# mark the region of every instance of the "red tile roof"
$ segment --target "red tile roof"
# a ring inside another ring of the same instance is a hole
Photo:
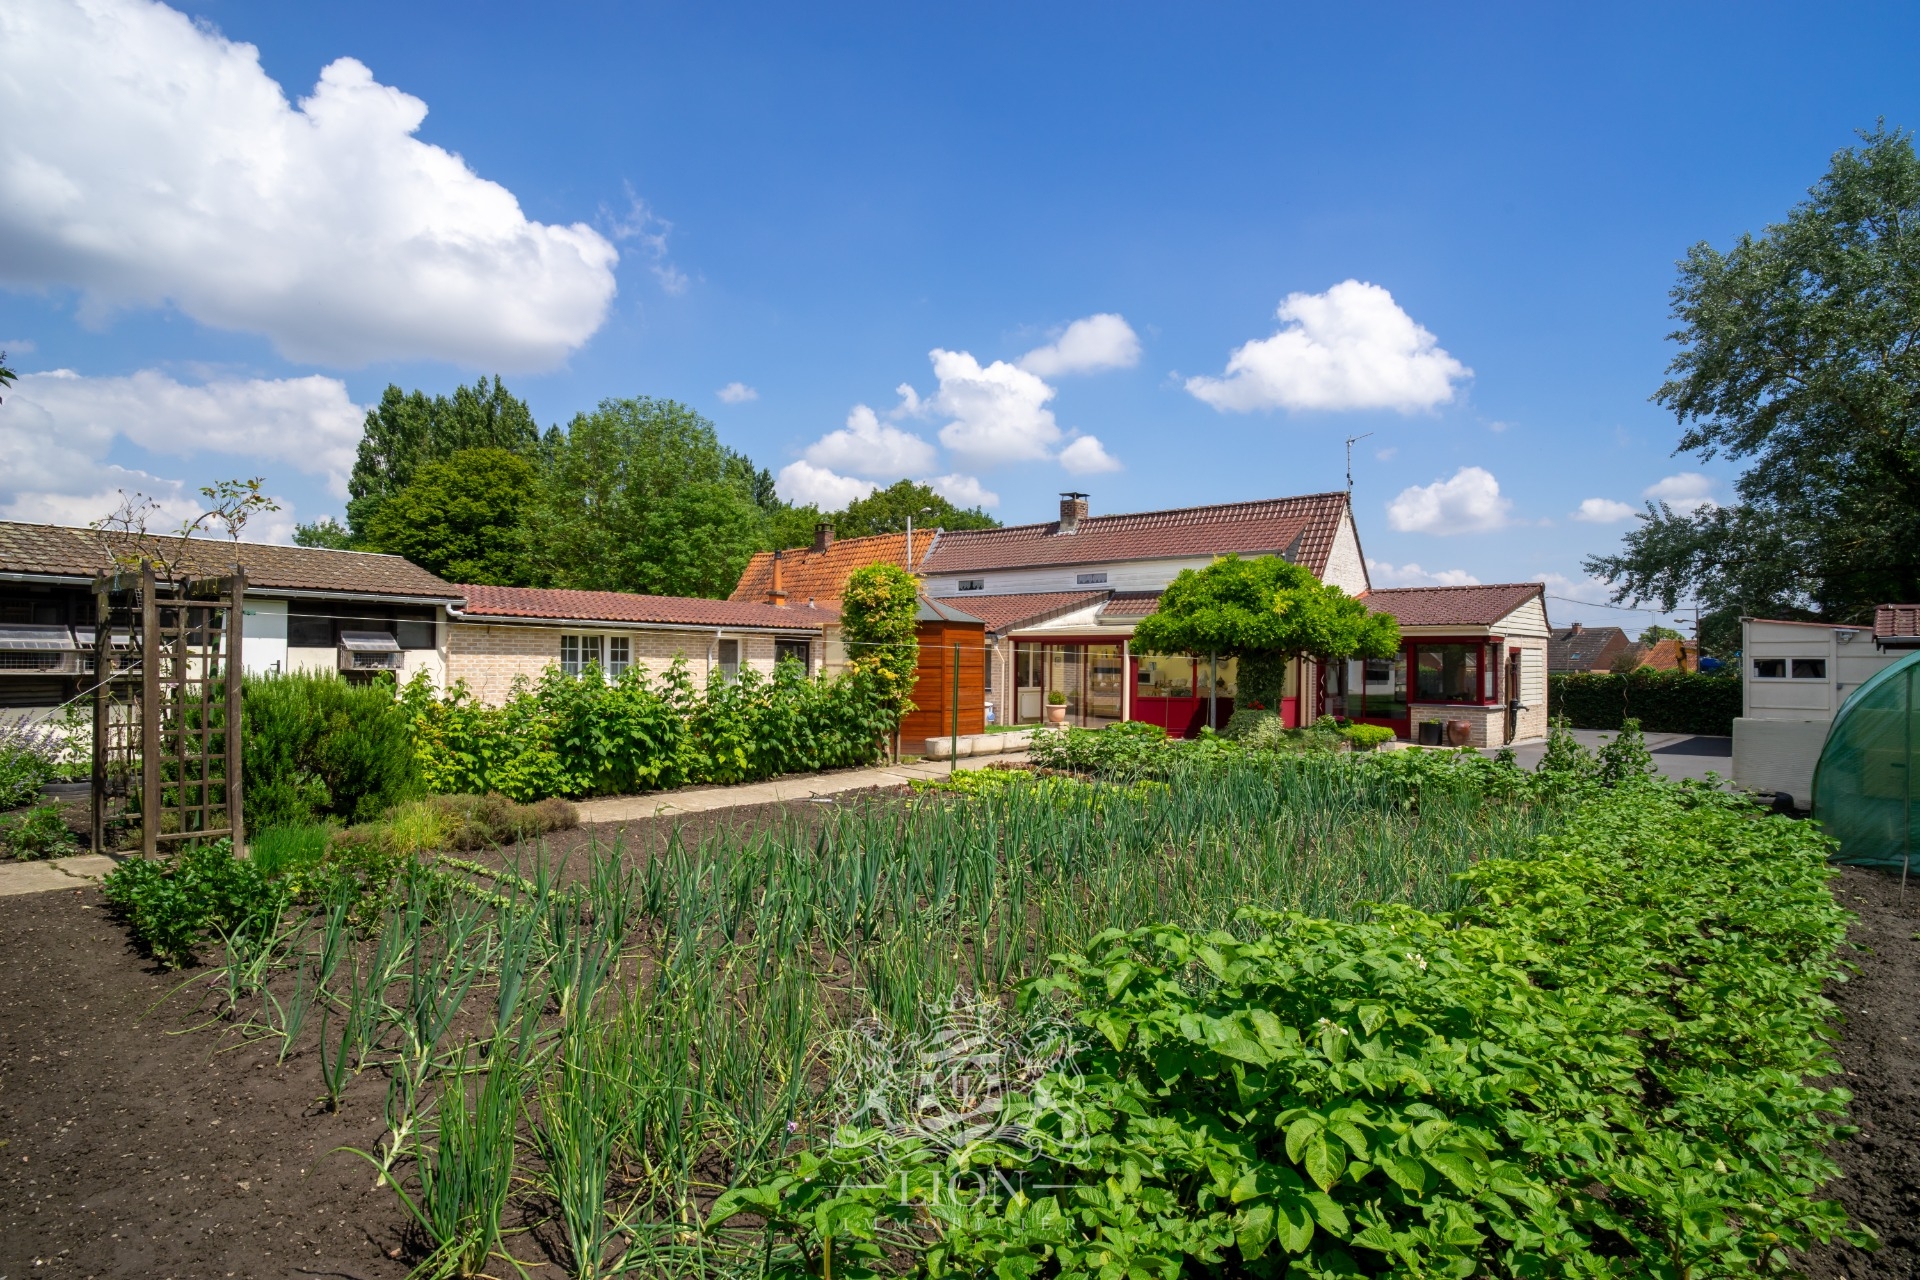
[[[832,615],[804,608],[780,608],[763,604],[695,598],[638,595],[629,593],[464,585],[455,589],[467,598],[465,615],[486,618],[519,618],[585,622],[636,623],[693,627],[736,627],[818,632]]]
[[[804,606],[810,598],[820,605],[837,607],[848,577],[856,570],[875,563],[907,564],[906,534],[896,533],[838,540],[821,553],[810,547],[788,549],[780,553],[782,586],[790,606]],[[759,552],[750,560],[729,599],[738,602],[765,603],[772,584],[773,551]],[[914,551],[922,556],[935,538],[932,530],[915,530]]]
[[[415,597],[428,600],[456,600],[461,590],[399,556],[246,542],[234,544],[225,539],[149,537],[145,544],[194,575],[215,576],[230,572],[236,560],[246,571],[249,588]],[[113,568],[113,547],[133,551],[133,543],[85,528],[0,521],[0,573],[84,577]]]
[[[1877,607],[1875,613],[1874,631],[1876,642],[1920,640],[1920,604],[1885,604]]]
[[[1294,497],[1081,519],[1077,533],[1060,534],[1057,521],[995,529],[941,532],[920,569],[933,574],[1163,558],[1242,554],[1282,553],[1318,576],[1324,573],[1333,542],[1349,504],[1344,491]]]
[[[1464,586],[1376,589],[1361,597],[1373,612],[1391,614],[1401,626],[1428,627],[1453,625],[1474,626],[1492,626],[1532,598],[1545,593],[1543,584],[1534,582]]]
[[[1156,613],[1161,596],[1160,592],[1136,591],[1132,592],[1116,592],[1099,613],[1102,619],[1136,620]]]
[[[989,631],[1001,633],[1023,625],[1032,625],[1103,600],[1110,594],[1104,590],[1078,592],[1064,592],[946,597],[975,617],[985,622]]]

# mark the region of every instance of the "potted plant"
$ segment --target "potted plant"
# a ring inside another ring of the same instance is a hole
[[[1067,711],[1067,699],[1064,692],[1055,690],[1047,695],[1047,715],[1049,723],[1057,726],[1065,723]]]

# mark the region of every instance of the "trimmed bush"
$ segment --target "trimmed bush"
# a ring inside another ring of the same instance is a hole
[[[329,817],[351,823],[371,820],[421,791],[408,710],[396,701],[393,683],[384,679],[355,685],[334,674],[296,673],[246,679],[244,686],[245,768],[245,811],[249,827],[301,826]]]
[[[1731,735],[1733,720],[1740,715],[1742,696],[1738,676],[1675,671],[1642,670],[1628,673],[1576,673],[1553,675],[1548,679],[1549,715],[1554,717],[1565,716],[1571,727],[1596,730],[1619,730],[1627,718],[1638,719],[1646,732]]]

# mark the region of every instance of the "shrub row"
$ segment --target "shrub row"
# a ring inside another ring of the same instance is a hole
[[[1675,671],[1646,671],[1627,673],[1576,673],[1553,675],[1548,679],[1548,705],[1550,717],[1565,716],[1575,729],[1618,730],[1626,718],[1639,718],[1645,731],[1729,736],[1742,707],[1741,683],[1737,676]]]
[[[1480,903],[1453,918],[1385,907],[1367,924],[1250,911],[1238,935],[1156,927],[1104,934],[1021,993],[1029,1014],[1060,1001],[1088,1042],[1063,1069],[1004,1101],[995,1131],[969,1146],[850,1128],[776,1180],[722,1196],[715,1218],[754,1212],[786,1240],[789,1275],[814,1266],[829,1247],[838,1275],[869,1275],[890,1248],[916,1248],[924,1275],[1577,1276],[1745,1276],[1791,1270],[1794,1250],[1838,1235],[1864,1242],[1819,1189],[1839,1172],[1827,1152],[1848,1094],[1809,1083],[1836,1070],[1825,1039],[1846,919],[1826,887],[1829,841],[1816,830],[1704,789],[1634,780],[1585,803],[1528,858],[1484,862],[1468,875]]]
[[[535,682],[520,681],[500,708],[480,705],[462,685],[441,696],[420,676],[403,691],[402,704],[412,720],[415,750],[426,787],[435,793],[499,793],[517,800],[629,793],[695,784],[735,784],[783,774],[871,764],[895,720],[874,679],[854,672],[833,679],[809,678],[797,663],[782,663],[771,678],[749,668],[730,681],[716,673],[704,690],[697,689],[683,662],[656,679],[638,665],[609,682],[593,667],[577,679],[551,667]]]
[[[393,684],[385,680],[356,685],[330,673],[296,673],[246,679],[243,688],[245,811],[249,829],[304,825],[331,818],[344,823],[372,821],[393,806],[421,793],[409,713],[395,701]]]

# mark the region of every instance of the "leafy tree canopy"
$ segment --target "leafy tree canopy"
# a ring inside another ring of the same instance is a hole
[[[368,414],[349,486],[347,523],[354,539],[364,537],[372,514],[382,502],[408,485],[420,467],[466,449],[492,448],[531,458],[537,454],[541,435],[530,409],[495,376],[490,382],[482,377],[471,387],[458,387],[451,396],[431,396],[419,390],[407,393],[390,383],[377,406]]]
[[[833,526],[837,537],[857,537],[905,531],[910,517],[917,529],[943,528],[948,530],[998,528],[999,522],[980,508],[959,508],[925,484],[903,479],[888,487],[878,490],[849,504],[844,510],[825,517]],[[805,541],[812,541],[812,528],[809,524]]]
[[[911,699],[918,659],[917,621],[919,581],[899,565],[878,564],[862,567],[851,574],[841,597],[841,622],[851,669],[875,680],[884,702],[893,710],[896,719],[914,708]]]
[[[1862,146],[1838,152],[1808,200],[1758,236],[1744,235],[1725,254],[1702,242],[1683,260],[1672,296],[1680,350],[1654,400],[1673,411],[1683,428],[1679,451],[1748,461],[1732,505],[1681,513],[1652,502],[1617,554],[1592,557],[1586,568],[1614,584],[1616,601],[1655,602],[1667,610],[1693,599],[1702,605],[1702,642],[1721,653],[1737,647],[1740,614],[1864,622],[1877,602],[1920,599],[1920,167],[1910,134],[1882,127],[1862,135]]]
[[[355,544],[350,529],[329,516],[324,516],[315,522],[295,525],[294,542],[298,546],[342,550],[353,549]]]
[[[1680,640],[1684,638],[1679,631],[1662,625],[1654,625],[1647,628],[1639,637],[1639,643],[1650,646],[1664,640]]]
[[[678,402],[640,398],[604,400],[593,413],[577,415],[566,431],[550,430],[543,443],[547,466],[541,496],[531,520],[531,546],[540,580],[562,587],[692,596],[724,596],[732,590],[752,553],[764,547],[770,518],[762,502],[777,503],[768,474],[720,443],[711,421]]]
[[[458,450],[441,460],[420,465],[407,485],[375,507],[361,541],[364,549],[398,554],[452,582],[504,585],[529,585],[525,516],[535,491],[537,472],[532,462],[507,450],[491,447]]]

